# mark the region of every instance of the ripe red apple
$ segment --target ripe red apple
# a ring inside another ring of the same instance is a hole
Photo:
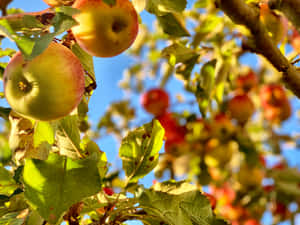
[[[241,75],[237,77],[236,81],[236,85],[238,92],[245,93],[249,92],[251,90],[256,87],[258,83],[258,79],[256,74],[251,70],[250,70],[245,74],[241,74]]]
[[[141,104],[146,111],[154,115],[155,116],[159,116],[165,114],[169,106],[169,98],[168,93],[164,90],[159,88],[155,88],[153,89],[152,89],[143,94],[141,98]]]
[[[228,112],[231,117],[235,119],[236,119],[239,124],[245,124],[251,117],[255,110],[255,107],[253,102],[250,97],[246,94],[235,95],[232,99],[229,100],[228,105]]]
[[[84,75],[84,70],[78,58],[66,47],[57,43],[51,43],[47,49],[40,55],[35,58],[31,61],[24,61],[22,54],[19,52],[11,59],[4,73],[4,90],[5,96],[12,109],[25,117],[43,121],[48,121],[57,119],[66,116],[77,107],[84,93],[85,88]]]
[[[260,225],[260,222],[255,219],[249,219],[245,221],[244,224],[245,225]]]
[[[101,57],[110,57],[118,55],[131,46],[137,36],[138,30],[138,16],[132,3],[128,0],[116,0],[115,5],[109,5],[102,0],[77,0],[73,5],[73,7],[79,9],[81,12],[73,17],[79,24],[73,27],[72,31],[78,44],[91,55]]]
[[[50,6],[55,7],[65,5],[72,5],[75,0],[43,0],[44,2]]]
[[[262,106],[264,110],[264,114],[266,118],[267,119],[273,122],[280,122],[285,120],[289,118],[291,114],[291,106],[288,99],[282,86],[277,84],[270,84],[263,86],[260,91],[260,98]]]

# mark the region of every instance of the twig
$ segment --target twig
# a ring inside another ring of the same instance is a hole
[[[244,0],[216,0],[216,5],[220,7],[224,12],[234,23],[246,26],[251,32],[253,36],[253,47],[256,53],[263,55],[279,72],[282,72],[282,79],[286,86],[300,99],[300,73],[296,69],[285,57],[280,51],[270,37],[267,32],[264,26],[259,19],[259,9],[253,6],[246,4]]]

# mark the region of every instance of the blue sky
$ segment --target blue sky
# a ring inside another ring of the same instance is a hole
[[[123,98],[124,94],[118,86],[118,82],[122,79],[123,72],[129,65],[133,63],[133,59],[130,58],[124,53],[120,55],[112,58],[95,58],[94,64],[95,66],[96,78],[98,86],[91,98],[89,112],[90,120],[93,126],[95,126],[101,116],[112,102],[117,101]],[[108,136],[99,140],[98,143],[101,149],[107,153],[108,159],[113,165],[113,168],[121,168],[121,162],[118,158],[117,155],[119,143],[112,137]],[[14,7],[21,8],[27,12],[38,11],[49,7],[41,0],[14,0],[8,7]],[[300,133],[299,120],[294,116],[289,121],[284,124],[282,132],[295,132]],[[300,152],[289,150],[284,153],[289,159],[291,165],[300,167]],[[176,92],[183,91],[182,84],[174,79],[165,87],[171,94],[172,103],[175,101],[175,97],[172,93],[172,90],[176,90]],[[138,115],[143,118],[150,121],[152,119],[150,115],[146,114],[141,107],[139,103],[139,96],[132,96],[133,103],[137,108]],[[250,54],[246,54],[246,56],[242,58],[243,63],[253,66],[255,65],[256,57]],[[153,173],[144,178],[142,182],[147,186],[151,185],[154,178]],[[145,12],[141,14],[143,21],[149,23],[153,17]],[[299,100],[293,99],[293,108],[295,113],[296,109],[300,110],[300,104]],[[11,42],[6,39],[3,43],[4,46],[11,47],[16,46]],[[149,81],[148,87],[153,87],[158,84],[157,81]],[[8,104],[1,98],[0,105],[2,106]],[[268,215],[266,215],[265,225],[266,223],[268,225]],[[132,222],[129,224],[142,224]]]

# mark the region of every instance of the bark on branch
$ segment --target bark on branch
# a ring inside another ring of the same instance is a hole
[[[250,5],[246,4],[244,0],[216,0],[217,5],[234,23],[246,26],[251,32],[253,36],[254,44],[254,48],[255,52],[262,55],[280,72],[282,72],[282,79],[286,86],[300,99],[300,73],[296,69],[285,57],[279,50],[268,34],[264,26],[259,19],[259,9]]]

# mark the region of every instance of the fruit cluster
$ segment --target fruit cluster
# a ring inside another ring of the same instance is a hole
[[[4,90],[6,99],[14,111],[27,118],[43,121],[49,121],[61,118],[72,112],[79,104],[85,92],[85,85],[84,70],[79,59],[65,46],[61,44],[52,42],[44,52],[32,60],[28,61],[24,59],[20,51],[11,59],[4,73]],[[138,16],[132,4],[129,0],[117,0],[114,5],[109,5],[101,0],[45,0],[46,3],[53,7],[65,5],[69,5],[81,11],[73,17],[79,24],[74,26],[69,33],[74,37],[73,41],[78,43],[80,47],[93,56],[104,57],[110,57],[118,55],[130,47],[136,38],[138,31]]]
[[[168,93],[160,88],[154,88],[144,93],[141,98],[141,104],[145,110],[159,120],[165,131],[165,153],[161,158],[159,165],[156,171],[156,177],[162,177],[164,169],[169,169],[173,178],[191,173],[195,175],[195,168],[194,164],[198,164],[198,176],[197,181],[202,185],[209,185],[211,188],[210,192],[205,194],[211,202],[213,208],[216,212],[236,225],[244,224],[260,225],[259,221],[267,206],[263,205],[259,207],[245,207],[240,201],[251,190],[258,190],[262,199],[268,198],[269,193],[264,192],[263,180],[267,175],[267,167],[265,157],[257,150],[247,132],[248,121],[255,120],[254,116],[256,112],[267,120],[271,126],[282,122],[291,116],[291,107],[282,85],[272,83],[261,85],[257,75],[253,70],[249,70],[236,77],[233,84],[234,89],[230,94],[221,111],[211,112],[210,118],[200,118],[193,114],[186,116],[170,112],[170,101]],[[271,210],[274,215],[288,215],[286,206],[275,198],[272,202],[273,206]],[[232,184],[225,183],[230,176],[236,177]],[[226,186],[214,186],[222,183]],[[250,160],[246,157],[255,157]],[[256,163],[251,162],[253,159]],[[258,110],[260,106],[262,110]]]

